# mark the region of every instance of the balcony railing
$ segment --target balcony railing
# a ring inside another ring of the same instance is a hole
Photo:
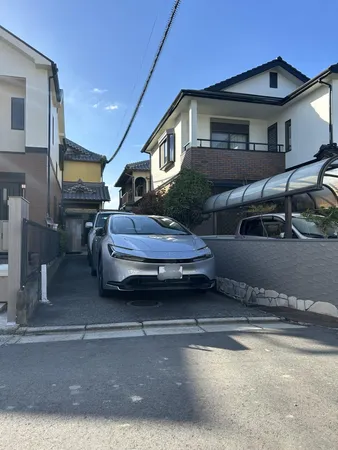
[[[133,203],[134,198],[133,193],[131,190],[123,194],[120,200],[120,205],[121,207],[127,205],[125,204]]]
[[[254,142],[233,141],[217,140],[201,139],[197,139],[198,143],[198,147],[229,150],[250,151],[280,152],[279,153],[284,152],[284,146],[281,144],[273,144]],[[184,151],[191,146],[189,143],[184,146]]]

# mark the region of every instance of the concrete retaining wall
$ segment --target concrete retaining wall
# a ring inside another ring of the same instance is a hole
[[[224,236],[220,237],[209,236],[203,238],[215,255],[216,259],[217,279],[218,290],[247,304],[255,304],[269,306],[284,306],[338,317],[338,240],[278,240],[236,239]]]

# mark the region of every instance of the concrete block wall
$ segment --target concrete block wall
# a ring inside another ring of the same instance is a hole
[[[282,306],[324,314],[338,317],[338,240],[283,240],[247,239],[243,240],[225,236],[219,237],[209,236],[203,238],[216,257],[217,283],[218,290],[247,304],[253,304],[269,306]]]

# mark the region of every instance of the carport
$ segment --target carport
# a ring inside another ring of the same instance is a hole
[[[327,205],[331,205],[337,206],[338,202],[338,155],[331,158],[323,160],[282,173],[269,178],[212,196],[206,202],[204,206],[204,213],[213,213],[213,229],[215,235],[217,228],[217,212],[237,208],[246,207],[255,204],[267,202],[285,198],[285,238],[292,238],[292,205],[293,199],[297,196],[305,196],[312,205],[316,208]]]

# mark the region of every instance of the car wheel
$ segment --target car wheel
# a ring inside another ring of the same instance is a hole
[[[106,297],[107,295],[107,290],[103,288],[103,272],[102,261],[100,258],[98,266],[98,288],[99,296],[102,297]]]

